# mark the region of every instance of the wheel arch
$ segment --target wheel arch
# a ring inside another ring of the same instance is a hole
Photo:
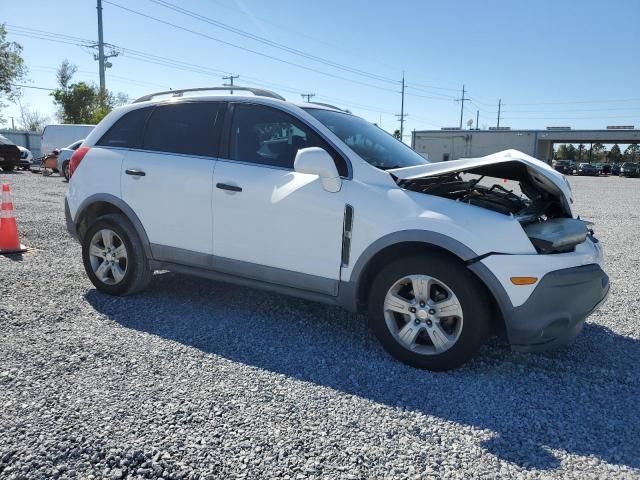
[[[79,239],[81,243],[84,235],[93,221],[97,218],[104,215],[116,213],[123,214],[133,226],[141,241],[147,258],[151,259],[152,257],[149,239],[143,226],[140,220],[131,207],[121,199],[113,195],[107,194],[95,194],[84,200],[78,209],[74,222]]]
[[[501,335],[505,332],[505,316],[510,305],[506,292],[495,290],[501,288],[499,283],[488,269],[469,268],[469,263],[478,257],[478,254],[462,243],[445,235],[436,232],[422,231],[405,231],[396,233],[383,237],[372,244],[361,254],[354,266],[350,279],[354,294],[355,310],[360,311],[366,310],[367,299],[369,290],[376,275],[388,262],[400,257],[420,253],[441,255],[456,261],[472,272],[485,292],[487,297],[491,303],[492,319],[494,330]]]

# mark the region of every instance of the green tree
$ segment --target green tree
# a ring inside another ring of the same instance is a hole
[[[593,161],[598,161],[606,154],[606,150],[604,145],[600,143],[594,143],[591,148],[590,150],[590,154],[589,158]]]
[[[7,33],[4,24],[0,24],[0,108],[6,106],[3,100],[15,101],[20,95],[20,88],[15,85],[26,78],[27,70],[22,57],[22,46],[15,42],[11,42],[6,39]],[[1,122],[3,117],[0,117]]]
[[[58,88],[51,93],[55,103],[58,107],[58,118],[65,123],[80,123],[95,124],[99,122],[115,107],[128,102],[128,97],[122,93],[114,94],[108,91],[101,91],[96,85],[83,82],[71,83],[73,76],[78,68],[65,59],[61,64],[57,71]]]
[[[618,144],[615,144],[610,150],[607,156],[610,163],[611,162],[619,162],[622,158],[622,153],[620,148]]]
[[[625,150],[623,156],[624,160],[633,162],[640,158],[640,146],[637,144],[630,144]]]
[[[560,145],[555,155],[557,160],[576,160],[577,150],[574,145],[570,144],[564,144]]]
[[[20,109],[20,121],[19,125],[21,129],[30,132],[42,133],[42,132],[49,121],[49,117],[40,113],[39,111],[31,109],[28,105],[23,105],[19,100],[18,102]]]
[[[399,140],[401,140],[401,133],[399,129],[397,129],[392,133],[393,137]]]

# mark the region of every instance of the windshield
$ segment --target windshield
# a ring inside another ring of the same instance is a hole
[[[349,114],[328,110],[307,108],[306,111],[322,123],[363,159],[370,164],[383,170],[407,167],[431,163],[410,148],[380,128],[358,117]]]

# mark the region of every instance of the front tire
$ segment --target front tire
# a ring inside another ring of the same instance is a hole
[[[91,281],[97,289],[108,294],[120,296],[128,295],[144,290],[153,276],[142,244],[134,228],[125,216],[121,214],[110,214],[98,218],[88,229],[82,240],[82,254],[85,270]]]
[[[480,283],[472,273],[456,260],[433,254],[427,254],[401,258],[391,263],[380,271],[374,280],[369,295],[368,305],[371,328],[385,349],[398,360],[418,368],[436,371],[450,370],[459,366],[471,358],[486,341],[490,330],[490,312],[488,299]]]
[[[12,172],[14,170],[15,166],[13,165],[6,165],[2,167],[3,171],[8,172]]]

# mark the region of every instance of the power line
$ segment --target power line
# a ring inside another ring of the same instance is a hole
[[[19,84],[12,84],[12,86],[21,88],[25,88],[41,90],[49,91],[53,91],[56,89],[41,87],[34,86]]]
[[[184,71],[210,76],[218,77],[220,73],[224,74],[229,72],[228,71],[206,67],[182,61],[156,55],[128,48],[125,48],[113,45],[124,53],[126,58]],[[12,25],[8,25],[8,30],[15,34],[27,36],[31,38],[36,38],[53,42],[66,44],[84,47],[91,41],[82,38],[61,34]],[[334,97],[318,94],[318,97],[334,102],[338,102],[348,107],[356,108],[373,112],[383,113],[389,115],[394,113],[383,110],[375,106],[365,105]],[[284,85],[266,81],[242,74],[242,78],[249,80],[254,80],[256,86],[273,86],[296,94],[305,93],[301,90],[292,88]],[[14,31],[17,29],[27,31]],[[164,88],[164,85],[156,85]],[[115,78],[117,76],[110,75]]]
[[[369,72],[346,65],[312,54],[300,50],[271,40],[221,22],[206,16],[184,8],[164,0],[148,0],[151,2],[171,10],[201,21],[233,33],[269,46],[309,59],[325,64],[329,66],[377,80],[397,85],[397,81],[381,75]]]
[[[547,102],[525,103],[508,103],[508,105],[513,106],[524,106],[547,105],[584,104],[599,103],[610,103],[631,102],[640,101],[640,98],[632,98],[628,99],[602,100],[587,100],[577,101],[555,102]]]
[[[245,47],[223,40],[217,38],[204,33],[181,26],[123,6],[107,0],[103,2],[129,12],[174,28],[185,31],[234,48],[261,56],[275,61],[330,77],[369,87],[381,90],[395,93],[396,91],[392,89],[345,77],[293,62]]]

